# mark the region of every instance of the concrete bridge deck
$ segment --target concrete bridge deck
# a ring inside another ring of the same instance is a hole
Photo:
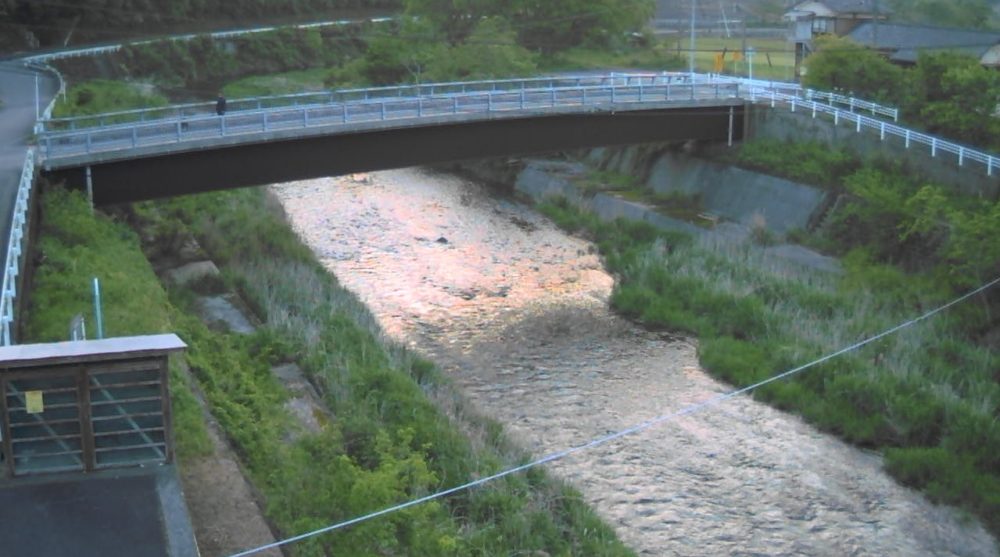
[[[114,203],[361,171],[449,161],[631,143],[683,140],[732,141],[742,139],[745,102],[736,83],[698,83],[674,75],[610,76],[496,81],[489,90],[448,90],[451,84],[371,90],[380,94],[351,99],[331,96],[326,100],[232,111],[220,116],[201,110],[134,111],[92,119],[51,121],[38,134],[44,170],[55,178],[92,191],[95,203]]]

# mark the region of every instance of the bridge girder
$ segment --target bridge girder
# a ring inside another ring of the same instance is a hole
[[[483,158],[524,155],[603,146],[692,140],[711,141],[741,140],[744,134],[746,105],[731,106],[694,106],[625,111],[605,111],[535,116],[364,131],[240,144],[90,164],[94,203],[101,205],[129,202],[233,188],[253,186],[353,173]],[[49,180],[65,181],[70,187],[86,188],[86,166],[46,171]]]

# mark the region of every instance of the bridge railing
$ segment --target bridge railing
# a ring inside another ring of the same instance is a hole
[[[763,92],[768,94],[772,91],[788,95],[798,96],[806,100],[821,100],[830,105],[847,107],[851,111],[863,111],[870,112],[873,116],[877,115],[884,116],[898,122],[899,112],[897,108],[885,106],[877,103],[838,93],[805,88],[796,83],[766,80],[754,80],[738,77],[713,74],[709,74],[702,79],[707,79],[738,83],[749,91],[753,95]]]
[[[23,239],[27,232],[26,228],[29,215],[30,198],[34,179],[34,168],[35,154],[34,149],[29,149],[23,166],[14,206],[3,274],[2,287],[0,294],[0,343],[5,346],[12,344],[12,329],[15,317],[14,312],[15,299],[17,294],[17,280],[21,270]]]
[[[259,111],[271,108],[321,105],[333,105],[353,101],[426,97],[484,92],[525,91],[574,88],[593,86],[680,84],[689,82],[689,74],[673,73],[653,74],[623,74],[568,76],[436,83],[348,89],[234,99],[227,102],[226,112],[230,114],[240,112]],[[60,118],[47,118],[41,123],[40,131],[55,131],[97,127],[126,123],[168,119],[175,119],[215,114],[215,101],[202,102],[111,112],[101,114]]]
[[[606,80],[604,85],[573,87],[530,88],[464,93],[447,91],[441,95],[418,97],[403,95],[398,97],[372,98],[329,104],[312,104],[229,113],[222,116],[207,115],[169,120],[158,120],[65,131],[46,131],[37,136],[46,158],[131,149],[143,146],[182,142],[224,136],[267,133],[276,130],[457,115],[490,114],[514,111],[537,110],[582,106],[598,109],[628,103],[650,103],[736,97],[739,93],[738,85],[730,83],[698,84],[633,79],[627,87],[605,78],[589,78],[596,82]]]
[[[814,118],[821,114],[827,115],[833,118],[835,126],[843,122],[848,125],[852,125],[858,133],[868,130],[878,133],[881,140],[894,136],[902,140],[907,150],[913,145],[922,145],[927,147],[931,157],[936,157],[941,153],[955,154],[958,166],[965,166],[967,161],[973,161],[982,164],[988,176],[993,176],[993,168],[1000,168],[1000,157],[995,155],[894,124],[881,119],[870,117],[857,112],[842,109],[823,103],[773,91],[758,90],[744,93],[745,96],[753,96],[757,102],[769,103],[772,108],[780,104],[789,107],[792,112],[808,112]]]

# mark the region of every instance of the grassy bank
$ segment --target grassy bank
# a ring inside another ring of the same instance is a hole
[[[174,309],[141,251],[138,236],[127,227],[109,218],[92,216],[87,201],[78,193],[70,193],[58,188],[46,188],[41,198],[42,218],[39,238],[34,248],[39,260],[32,283],[27,289],[30,303],[25,316],[25,342],[45,342],[67,340],[69,321],[77,313],[87,317],[88,330],[94,331],[91,283],[93,276],[101,279],[105,329],[107,337],[172,332],[179,331],[178,323],[191,324]],[[211,450],[199,406],[191,392],[187,376],[181,372],[181,361],[174,357],[170,366],[170,387],[177,452],[181,461],[208,454]]]
[[[105,295],[106,327],[109,335],[174,331],[190,346],[185,357],[211,409],[264,498],[266,515],[286,536],[300,533],[487,475],[527,457],[505,443],[500,426],[471,414],[432,364],[384,343],[371,315],[353,296],[339,288],[288,228],[262,190],[245,190],[143,205],[115,218],[92,213],[82,196],[51,187],[44,193],[42,235],[38,245],[43,257],[36,274],[28,327],[31,340],[63,339],[68,319],[77,312],[89,315],[89,278],[100,276]],[[535,470],[297,544],[291,553],[298,555],[352,554],[490,555],[539,550],[552,555],[631,555],[585,505],[576,492],[547,477],[544,471]],[[163,290],[140,249],[139,236],[122,221],[123,216],[142,233],[146,250],[170,250],[189,230],[196,233],[224,270],[224,282],[242,292],[265,325],[255,334],[245,336],[212,331],[189,313],[196,295],[219,288],[218,281],[203,281],[192,289]],[[269,370],[272,363],[298,362],[319,388],[332,414],[319,432],[304,432],[283,406],[289,395]],[[178,448],[183,460],[206,453],[209,447],[199,411],[184,374],[172,369],[172,388]]]
[[[751,248],[659,232],[642,223],[604,223],[563,203],[546,204],[541,209],[564,228],[591,237],[598,245],[608,267],[618,278],[612,298],[613,308],[649,327],[683,331],[699,336],[699,360],[708,371],[738,386],[748,385],[849,345],[919,315],[987,276],[996,263],[995,248],[986,244],[996,206],[955,196],[936,186],[916,182],[893,166],[865,167],[845,153],[828,153],[782,170],[787,176],[813,176],[846,196],[815,241],[842,255],[847,272],[840,278],[777,263]],[[994,534],[1000,534],[1000,397],[1000,359],[989,344],[997,293],[987,293],[893,336],[756,391],[755,396],[778,407],[801,414],[817,426],[861,446],[883,451],[887,468],[900,482],[922,489],[934,500],[958,505],[976,514]],[[745,161],[762,168],[774,149],[789,153],[790,145],[754,146],[744,151]],[[951,233],[946,239],[938,235],[945,226]]]
[[[250,426],[240,402],[248,398],[225,393],[209,375],[198,374],[213,407],[234,406],[216,415],[246,455],[254,482],[266,496],[268,514],[288,535],[338,521],[490,474],[527,457],[505,443],[500,426],[470,412],[432,364],[385,342],[369,311],[320,266],[285,223],[276,203],[261,188],[189,197],[136,207],[132,217],[141,229],[160,232],[157,244],[171,244],[171,235],[183,229],[192,231],[222,269],[225,282],[240,292],[264,324],[257,336],[244,341],[244,351],[272,361],[294,361],[309,375],[335,417],[322,432],[283,448],[281,430]],[[512,477],[436,502],[416,507],[302,544],[303,554],[346,553],[350,554],[389,553],[449,555],[506,554],[516,550],[544,551],[554,555],[626,555],[630,553],[581,501],[579,494],[535,470],[523,476]],[[252,374],[274,383],[265,369]],[[262,423],[281,423],[280,416]],[[262,397],[261,404],[280,396]]]

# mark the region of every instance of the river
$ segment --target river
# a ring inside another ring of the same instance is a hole
[[[647,331],[612,314],[607,304],[614,280],[603,269],[591,243],[566,235],[525,205],[493,196],[484,186],[455,176],[418,168],[273,185],[293,226],[331,273],[367,304],[389,336],[431,357],[450,375],[479,410],[505,424],[508,434],[537,456],[574,446],[732,390],[698,368],[696,339]],[[883,471],[880,457],[818,432],[797,418],[742,396],[547,465],[551,471],[575,485],[625,542],[642,555],[998,555],[995,543],[979,524],[952,509],[931,504],[917,492],[898,485]]]

